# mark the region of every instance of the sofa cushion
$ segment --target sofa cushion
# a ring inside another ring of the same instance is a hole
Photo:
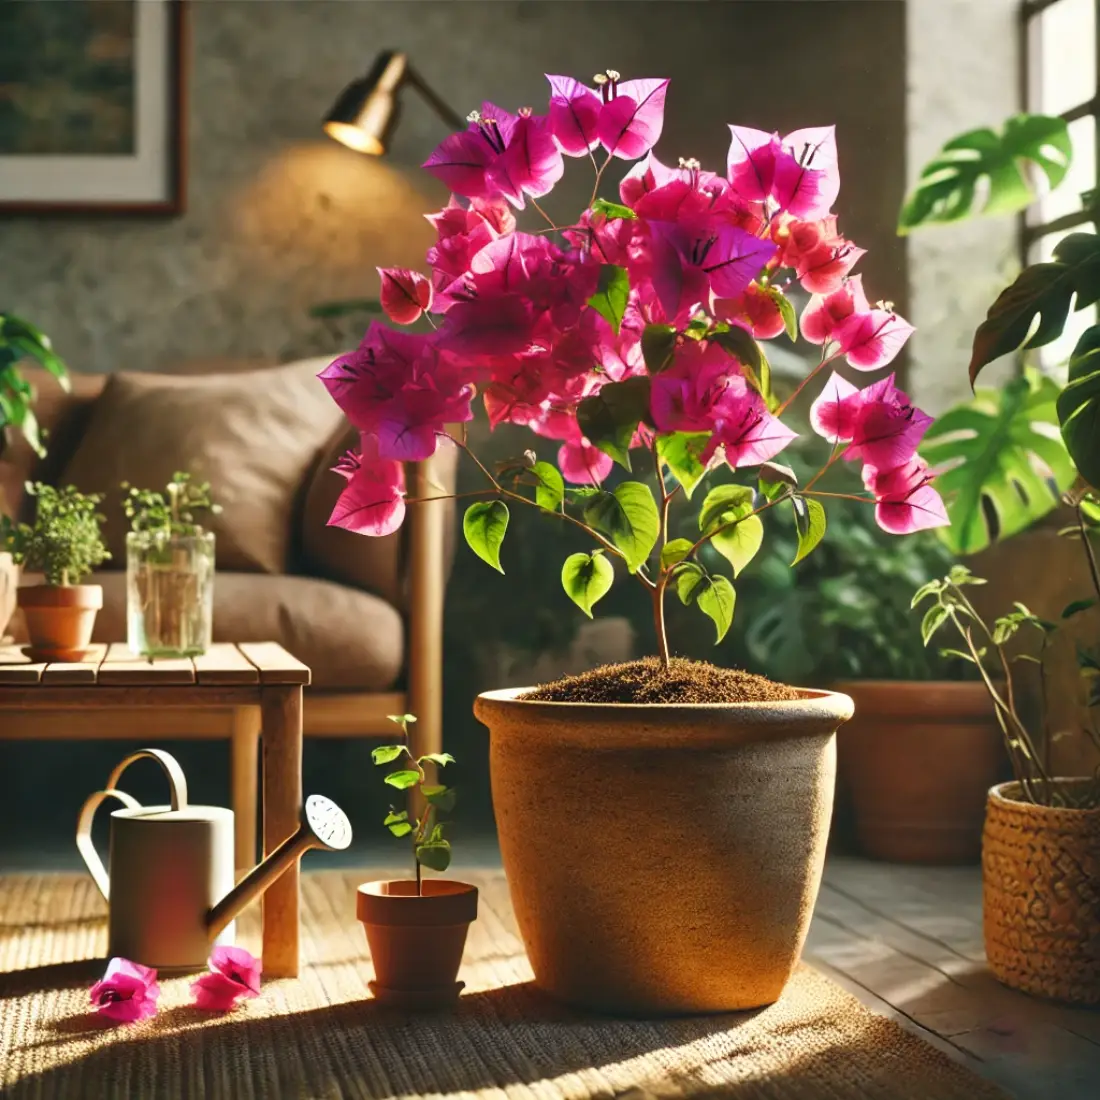
[[[215,642],[277,641],[312,669],[312,686],[321,690],[384,691],[393,687],[403,669],[404,629],[402,618],[386,601],[365,592],[310,578],[219,571],[215,578],[213,628]],[[104,587],[104,604],[95,624],[94,641],[115,642],[126,639],[126,577],[121,572],[98,573],[94,579]]]
[[[124,373],[113,375],[93,406],[84,435],[60,477],[85,491],[105,492],[106,538],[117,568],[124,564],[127,523],[121,509],[120,481],[128,481],[142,488],[161,489],[176,470],[186,470],[199,480],[208,480],[223,512],[208,523],[217,536],[217,566],[230,570],[276,574],[287,572],[304,483],[343,417],[315,376],[328,359],[314,359],[258,371],[202,376]]]

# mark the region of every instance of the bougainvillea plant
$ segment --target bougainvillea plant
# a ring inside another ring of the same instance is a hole
[[[403,462],[428,459],[440,445],[459,445],[477,464],[488,483],[464,514],[463,531],[471,549],[497,570],[512,506],[530,506],[584,530],[597,546],[567,558],[561,578],[567,595],[587,614],[612,585],[616,558],[652,599],[659,653],[668,664],[663,602],[669,588],[713,619],[720,640],[732,622],[736,591],[729,578],[705,569],[697,552],[709,541],[729,561],[734,577],[760,549],[763,513],[781,507],[791,512],[798,535],[797,563],[815,548],[826,530],[821,477],[836,461],[861,462],[866,496],[884,530],[900,534],[947,523],[943,506],[916,448],[931,419],[912,406],[891,375],[861,388],[832,371],[812,407],[812,426],[834,444],[828,462],[803,486],[775,459],[796,435],[781,419],[798,392],[843,359],[858,372],[876,371],[893,361],[913,329],[886,303],[871,304],[853,267],[864,251],[840,235],[832,209],[840,186],[833,127],[802,129],[785,136],[733,125],[725,176],[704,169],[692,158],[667,167],[650,151],[662,132],[667,80],[624,80],[610,70],[588,85],[551,75],[548,113],[509,113],[488,102],[468,116],[468,128],[445,139],[423,165],[455,192],[446,208],[428,217],[438,237],[426,256],[431,273],[380,268],[382,305],[391,320],[405,326],[426,317],[431,331],[405,332],[372,322],[357,350],[339,357],[319,376],[361,435],[361,445],[335,468],[348,481],[329,522],[364,534],[385,535],[401,526],[406,508]],[[492,471],[472,453],[465,434],[448,428],[472,420],[478,395],[493,427],[509,421],[559,443],[556,465],[528,455]],[[762,341],[799,335],[822,348],[818,362],[786,400],[776,398]],[[538,202],[563,175],[566,158],[589,158],[596,172],[591,200],[574,223],[556,225]],[[668,513],[675,496],[690,498],[705,471],[726,467],[740,480],[713,488],[700,503],[698,538],[668,538]],[[641,458],[654,465],[658,493],[638,479],[603,488],[615,462],[631,472]],[[614,200],[599,196],[604,171],[614,158],[633,162]],[[533,233],[518,230],[513,212],[529,204],[546,224]],[[796,281],[811,295],[800,318],[785,291]]]

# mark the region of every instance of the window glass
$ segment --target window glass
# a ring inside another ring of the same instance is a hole
[[[1029,107],[1034,113],[1061,114],[1093,98],[1097,89],[1096,52],[1097,16],[1095,0],[1058,0],[1032,19],[1029,31]]]
[[[1065,215],[1078,212],[1082,209],[1082,193],[1095,187],[1097,179],[1096,153],[1096,120],[1094,116],[1088,115],[1070,122],[1069,131],[1073,146],[1073,157],[1069,170],[1059,187],[1044,196],[1032,207],[1029,217],[1030,224],[1045,224]],[[1045,184],[1045,176],[1039,181]]]

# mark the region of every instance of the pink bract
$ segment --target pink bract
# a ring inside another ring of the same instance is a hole
[[[240,999],[257,997],[260,991],[262,963],[245,949],[231,946],[218,946],[213,949],[208,965],[211,971],[192,983],[191,990],[197,1008],[208,1011],[230,1011]]]
[[[99,1015],[116,1023],[131,1023],[153,1016],[157,1010],[157,1003],[160,993],[156,970],[120,957],[114,957],[109,961],[104,977],[90,988],[90,999],[95,1010]]]

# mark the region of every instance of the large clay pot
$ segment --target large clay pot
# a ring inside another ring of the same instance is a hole
[[[376,978],[368,986],[379,1002],[407,1008],[437,1008],[454,1002],[465,984],[456,980],[470,923],[477,917],[478,892],[475,886],[451,880],[425,879],[418,895],[415,880],[374,881],[360,885],[357,894],[357,916],[364,925]]]
[[[60,586],[41,584],[18,588],[18,604],[24,614],[31,645],[31,656],[46,660],[64,660],[79,654],[89,646],[96,616],[103,603],[103,591],[100,585],[78,585]]]
[[[475,715],[489,727],[492,792],[503,860],[518,924],[539,987],[563,1001],[598,1010],[637,1015],[729,1011],[768,1005],[778,998],[799,958],[819,887],[833,799],[836,728],[852,715],[852,701],[843,694],[806,690],[798,701],[676,706],[524,702],[518,689],[484,693],[475,702]]]
[[[986,954],[991,971],[1002,983],[1025,992],[1080,1005],[1100,1006],[1100,807],[1083,809],[1042,806],[1023,801],[1019,783],[1005,783],[989,791],[982,855],[983,879],[983,921]],[[1093,781],[1085,779],[1060,779],[1055,781],[1073,799],[1084,794]]]
[[[852,681],[836,685],[855,700],[855,716],[838,737],[838,784],[851,804],[855,838],[862,853],[885,861],[935,864],[978,863],[987,790],[1008,774],[1003,738],[983,683],[975,682]]]

